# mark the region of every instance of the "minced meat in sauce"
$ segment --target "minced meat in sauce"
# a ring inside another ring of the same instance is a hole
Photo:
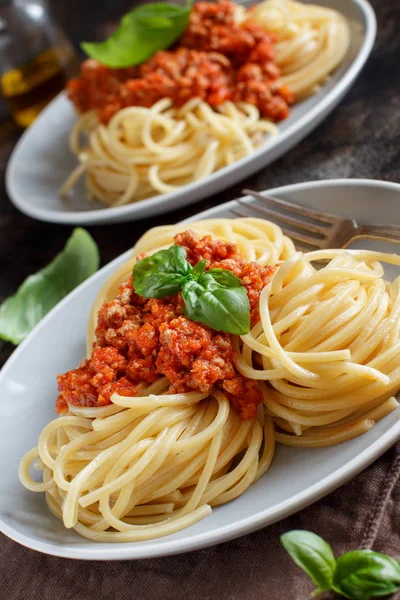
[[[289,114],[289,106],[293,101],[293,96],[284,84],[279,82],[280,72],[275,60],[274,37],[255,24],[247,23],[237,23],[234,17],[237,6],[228,0],[222,0],[216,3],[199,2],[194,5],[188,25],[183,35],[172,50],[160,50],[140,66],[121,69],[111,69],[90,58],[83,63],[80,77],[72,79],[67,85],[68,95],[80,113],[93,109],[98,111],[99,120],[105,124],[120,109],[130,106],[150,107],[161,98],[171,98],[176,106],[180,106],[193,97],[201,98],[213,107],[218,107],[228,99],[236,103],[242,101],[258,106],[261,116],[276,121],[284,120]]]
[[[58,376],[59,395],[56,405],[57,412],[65,411],[68,403],[81,406],[103,406],[111,403],[111,397],[114,392],[124,396],[142,395],[147,386],[163,375],[169,380],[171,393],[195,391],[208,392],[214,385],[222,388],[227,394],[233,407],[238,410],[243,418],[253,418],[256,414],[257,405],[263,400],[257,382],[241,376],[235,369],[235,355],[230,334],[214,330],[200,323],[194,322],[183,315],[183,303],[181,295],[159,299],[146,299],[135,294],[132,280],[121,285],[118,296],[100,308],[96,332],[96,340],[90,359],[84,360],[79,368]],[[223,242],[208,236],[200,238],[190,230],[175,236],[175,243],[186,248],[188,261],[193,265],[205,258],[207,262],[207,269],[217,267],[230,270],[238,276],[247,290],[250,304],[252,325],[259,320],[258,305],[260,293],[275,271],[276,267],[262,267],[256,263],[246,263],[239,253],[235,244]]]

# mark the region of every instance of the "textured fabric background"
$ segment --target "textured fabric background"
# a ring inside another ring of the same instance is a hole
[[[54,558],[25,549],[0,534],[0,600],[306,600],[313,586],[285,553],[279,542],[280,534],[296,527],[315,531],[331,543],[336,554],[363,546],[400,556],[400,486],[397,482],[400,463],[400,443],[362,474],[324,499],[286,520],[245,537],[211,548],[179,556],[141,561],[97,563]],[[357,82],[335,112],[305,140],[276,163],[239,185],[186,209],[149,220],[109,227],[90,228],[100,248],[104,264],[131,246],[141,234],[151,226],[176,221],[239,195],[243,186],[259,189],[308,180],[341,177],[361,177],[400,181],[399,155],[400,139],[400,83],[398,62],[400,54],[400,0],[372,0],[378,19],[378,36],[372,56]],[[8,156],[20,132],[8,119],[0,123],[0,300],[14,291],[26,276],[46,264],[63,245],[70,233],[70,228],[36,222],[20,214],[11,206],[4,189],[4,171]],[[53,0],[52,5],[64,27],[75,43],[82,39],[101,39],[119,17],[134,4],[131,0],[100,2],[96,0]],[[12,346],[0,342],[0,358],[3,363],[12,351]]]

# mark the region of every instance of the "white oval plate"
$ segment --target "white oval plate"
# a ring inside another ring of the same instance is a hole
[[[71,104],[63,94],[56,98],[22,137],[15,149],[10,160],[6,176],[7,190],[14,205],[24,213],[39,220],[68,224],[99,224],[129,221],[171,211],[224,189],[249,176],[272,162],[290,149],[308,134],[331,112],[351,86],[365,63],[373,45],[376,31],[376,22],[374,12],[366,0],[314,0],[314,2],[340,10],[349,19],[351,26],[351,46],[342,64],[317,94],[293,107],[291,116],[279,125],[280,135],[255,153],[220,170],[203,180],[190,184],[175,192],[160,195],[122,207],[108,208],[97,202],[88,202],[85,196],[83,185],[78,186],[69,201],[62,201],[58,194],[60,186],[76,164],[76,160],[69,150],[68,141],[69,132],[76,118]]]
[[[55,416],[54,405],[57,394],[56,375],[78,365],[85,352],[85,334],[90,308],[104,281],[131,254],[129,250],[82,284],[49,313],[12,355],[0,374],[0,455],[4,457],[0,482],[0,530],[19,543],[45,553],[69,558],[102,560],[135,559],[175,554],[210,546],[245,534],[277,521],[301,509],[334,490],[374,461],[400,437],[400,408],[387,416],[367,433],[351,441],[334,447],[317,449],[297,449],[278,446],[272,465],[265,475],[240,497],[225,505],[215,508],[210,516],[190,528],[166,537],[145,542],[108,544],[92,542],[67,529],[48,511],[43,495],[26,491],[19,482],[17,473],[19,460],[27,450],[36,445],[41,430]],[[364,223],[387,223],[400,225],[400,185],[368,180],[334,180],[293,185],[271,190],[274,195],[315,208],[354,217]],[[202,213],[189,221],[214,217],[235,217],[230,210],[237,203],[233,201]],[[388,252],[396,251],[393,245],[379,242],[379,248]],[[377,249],[377,241],[365,240],[365,247]]]

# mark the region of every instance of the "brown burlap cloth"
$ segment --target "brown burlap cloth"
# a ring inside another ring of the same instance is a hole
[[[307,600],[313,587],[309,580],[287,555],[280,544],[279,537],[283,532],[296,528],[312,530],[325,538],[332,546],[335,554],[362,547],[367,547],[396,556],[400,555],[400,441],[380,459],[353,480],[325,498],[297,514],[278,523],[246,536],[218,546],[176,556],[136,561],[106,562],[78,561],[47,556],[24,548],[2,535],[0,547],[0,600],[216,600]]]

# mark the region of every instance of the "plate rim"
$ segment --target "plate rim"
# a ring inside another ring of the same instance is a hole
[[[252,154],[224,168],[214,172],[206,178],[186,185],[176,191],[165,194],[160,194],[144,200],[122,206],[92,210],[64,212],[60,210],[50,210],[32,205],[15,189],[15,172],[19,159],[19,154],[28,142],[30,133],[39,128],[49,112],[54,110],[55,104],[65,98],[65,92],[61,92],[44,110],[32,126],[24,132],[14,148],[7,165],[5,178],[6,190],[14,206],[23,213],[31,217],[42,221],[70,225],[99,225],[114,222],[128,222],[136,217],[145,218],[152,209],[158,209],[164,205],[165,210],[156,211],[158,215],[168,211],[168,204],[174,200],[178,201],[176,209],[193,204],[206,196],[208,192],[215,193],[224,189],[228,189],[230,185],[220,185],[221,181],[235,173],[239,161],[241,169],[249,167],[249,173],[236,181],[240,181],[263,167],[255,168],[250,173],[250,165],[254,165],[272,149],[282,147],[288,139],[305,132],[298,141],[310,133],[314,121],[316,126],[343,96],[362,70],[372,50],[376,35],[377,25],[375,12],[368,0],[349,0],[353,5],[358,7],[364,19],[365,28],[363,42],[352,63],[339,81],[306,113],[279,135],[276,141],[257,150]],[[193,195],[193,200],[184,203],[185,195]],[[277,158],[287,151],[283,151]],[[211,189],[215,183],[215,190]],[[334,4],[334,0],[328,2]],[[204,189],[205,193],[200,192]]]
[[[400,437],[400,419],[361,453],[352,458],[349,462],[312,486],[279,504],[278,508],[265,510],[231,524],[224,525],[210,533],[200,533],[184,542],[184,550],[180,540],[172,540],[158,547],[157,540],[148,540],[148,546],[144,551],[133,543],[129,543],[117,548],[111,543],[109,547],[98,548],[96,544],[88,542],[87,546],[79,548],[70,543],[66,547],[31,537],[17,530],[0,518],[0,531],[18,543],[26,547],[46,554],[65,558],[102,561],[107,560],[125,560],[162,557],[188,552],[219,544],[252,532],[287,517],[312,504],[339,487],[366,468],[396,442]],[[16,349],[4,365],[0,372],[0,385],[26,345],[33,337],[37,336],[51,317],[62,309],[71,296],[79,294],[81,289],[91,285],[92,280],[106,268],[110,268],[129,257],[131,253],[130,249],[102,267],[98,272],[82,283],[49,312]],[[359,179],[332,179],[306,182],[273,188],[274,194],[287,193],[293,191],[331,186],[340,187],[355,186],[395,190],[400,195],[400,184],[383,180]],[[184,223],[205,218],[213,211],[229,208],[236,200],[232,200],[202,212],[180,222]]]

